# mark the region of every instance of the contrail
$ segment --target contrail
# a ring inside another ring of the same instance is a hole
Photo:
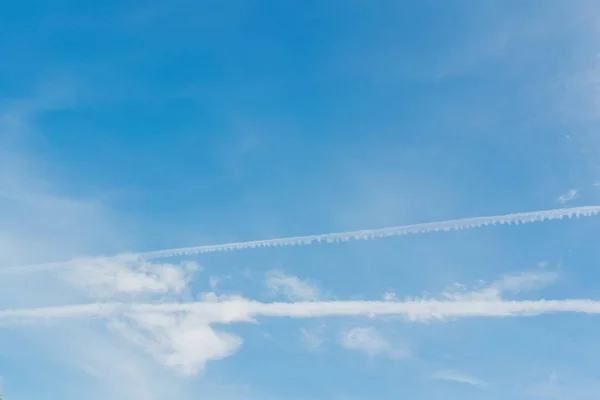
[[[370,240],[393,236],[470,229],[491,225],[504,224],[521,224],[566,218],[595,216],[600,213],[600,206],[584,206],[578,207],[548,210],[492,216],[478,217],[408,225],[374,229],[283,238],[232,243],[217,245],[199,246],[139,253],[140,256],[146,259],[153,259],[195,254],[225,251],[233,251],[251,248],[295,246],[326,242],[327,243],[344,242],[352,240]]]
[[[231,243],[216,245],[208,245],[135,253],[129,255],[148,260],[172,257],[176,256],[240,250],[253,248],[297,246],[319,243],[328,243],[345,242],[353,240],[370,240],[394,236],[398,236],[446,231],[473,229],[490,225],[523,224],[568,218],[575,218],[592,216],[600,214],[600,206],[584,206],[578,207],[556,209],[492,216],[477,217],[416,224],[374,229],[292,237]],[[81,260],[68,261],[6,268],[0,269],[0,274],[33,272],[37,271],[71,267],[75,267]],[[98,258],[113,258],[111,257],[95,257]]]
[[[547,300],[525,301],[488,300],[445,301],[435,300],[423,300],[399,302],[391,301],[356,301],[302,302],[288,303],[282,302],[264,303],[241,298],[239,299],[213,302],[167,303],[149,304],[101,303],[31,309],[0,310],[0,321],[25,321],[77,319],[94,317],[98,318],[129,317],[134,318],[141,315],[173,314],[190,313],[199,320],[207,324],[221,323],[249,322],[258,317],[285,318],[310,318],[356,316],[399,316],[415,322],[422,321],[442,320],[451,318],[512,317],[523,317],[554,313],[574,313],[596,315],[600,314],[600,301],[584,299]]]

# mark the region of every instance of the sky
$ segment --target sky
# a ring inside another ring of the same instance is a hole
[[[5,399],[224,400],[503,399],[595,399],[600,388],[600,285],[598,236],[600,224],[600,62],[600,4],[593,0],[382,1],[130,1],[81,2],[25,0],[4,3],[0,15],[0,391]]]

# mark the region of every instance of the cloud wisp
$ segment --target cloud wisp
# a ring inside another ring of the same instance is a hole
[[[528,271],[517,274],[509,274],[479,290],[465,291],[463,285],[455,285],[452,291],[445,291],[442,295],[445,299],[452,300],[501,300],[506,293],[512,293],[514,294],[542,288],[554,282],[558,279],[558,273],[547,271]],[[457,288],[463,290],[461,291],[456,291]]]
[[[569,218],[576,218],[594,216],[600,214],[600,206],[584,206],[568,208],[547,210],[492,216],[477,217],[407,225],[375,229],[282,238],[242,242],[181,248],[138,253],[131,254],[147,260],[205,253],[228,251],[238,251],[244,249],[309,245],[317,243],[327,243],[346,242],[352,240],[373,240],[387,237],[471,229],[494,225],[514,225]],[[0,273],[23,273],[74,267],[73,261],[10,267],[0,269]]]
[[[310,350],[316,350],[319,348],[327,341],[325,333],[325,324],[320,324],[322,325],[316,327],[310,328],[304,328],[300,330],[302,340],[306,346]]]
[[[355,327],[343,333],[341,337],[341,345],[347,349],[361,352],[366,354],[370,357],[383,356],[394,359],[407,358],[410,354],[409,349],[394,347],[379,331],[373,327]]]
[[[272,294],[280,294],[293,301],[317,301],[322,296],[320,290],[316,285],[292,275],[285,274],[284,272],[277,270],[268,272],[265,284]]]
[[[580,191],[577,189],[571,189],[566,193],[562,195],[557,198],[557,202],[564,205],[576,199],[580,196]]]
[[[466,384],[477,387],[483,388],[487,385],[486,382],[474,377],[457,371],[451,370],[442,370],[444,371],[439,371],[433,374],[433,379]]]

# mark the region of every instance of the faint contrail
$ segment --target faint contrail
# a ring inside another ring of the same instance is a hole
[[[294,246],[325,242],[330,243],[354,240],[369,240],[393,236],[468,229],[476,228],[489,225],[506,224],[521,224],[576,217],[585,217],[600,214],[600,206],[576,207],[492,216],[487,216],[399,226],[376,229],[354,231],[283,238],[232,243],[218,245],[198,246],[141,253],[137,254],[146,259],[152,259],[213,252],[240,250],[250,248]]]
[[[600,214],[600,206],[584,206],[578,207],[556,209],[492,216],[477,217],[416,224],[374,229],[293,237],[251,241],[170,249],[129,254],[146,260],[186,255],[226,251],[234,251],[252,248],[308,245],[316,243],[324,243],[344,242],[352,240],[369,240],[393,236],[397,236],[445,231],[471,229],[490,225],[505,224],[523,224],[557,219],[585,217]],[[31,272],[76,266],[81,260],[66,262],[60,262],[14,267],[0,269],[0,274]],[[110,257],[95,257],[99,258],[112,258]]]

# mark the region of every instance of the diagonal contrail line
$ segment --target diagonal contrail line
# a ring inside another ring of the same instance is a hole
[[[578,207],[556,209],[500,215],[468,218],[373,229],[271,239],[240,242],[169,249],[129,254],[147,260],[172,257],[176,256],[240,250],[254,248],[282,247],[308,245],[318,243],[327,243],[346,242],[352,240],[370,240],[388,237],[437,232],[472,229],[492,225],[500,225],[523,224],[568,218],[576,218],[594,216],[600,214],[600,206],[584,206]],[[80,260],[60,262],[2,268],[0,274],[32,272],[65,268],[76,265]],[[114,257],[94,257],[98,259],[105,259]]]

